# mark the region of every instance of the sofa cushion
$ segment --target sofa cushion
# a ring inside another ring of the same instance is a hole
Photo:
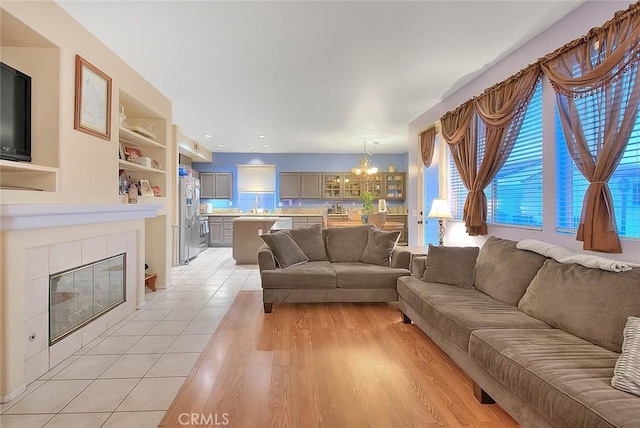
[[[310,261],[326,261],[327,257],[324,239],[323,238],[321,225],[316,225],[316,226],[304,228],[298,228],[287,230],[284,233],[288,233],[300,248]]]
[[[386,288],[396,288],[396,283],[398,278],[403,276],[410,275],[410,270],[399,268],[394,268],[357,262],[347,262],[345,263],[333,263],[337,278],[337,284],[338,288],[356,288],[363,289]]]
[[[261,272],[262,288],[287,289],[325,289],[336,288],[336,275],[333,267],[328,261],[318,261],[314,262],[310,262],[285,269],[267,270]]]
[[[491,236],[485,243],[480,250],[475,267],[475,288],[496,299],[515,306],[524,294],[529,284],[546,260],[546,257],[536,253],[516,248],[517,242]]]
[[[475,330],[470,339],[469,353],[476,363],[485,369],[497,380],[519,397],[529,403],[555,427],[590,427],[637,426],[640,421],[640,398],[617,390],[610,385],[617,354],[558,329],[507,329],[497,330]]]
[[[296,243],[288,234],[281,232],[276,232],[271,234],[261,235],[262,240],[267,244],[273,253],[279,267],[284,269],[293,266],[308,262],[308,258]]]
[[[390,260],[391,254],[400,236],[400,231],[383,231],[376,228],[371,228],[368,232],[368,238],[367,243],[361,258],[360,262],[390,267]]]
[[[516,307],[496,300],[477,290],[455,287],[445,284],[424,282],[413,277],[403,277],[398,279],[397,284],[398,293],[406,302],[432,321],[438,328],[463,350],[467,351],[470,335],[474,330],[486,328],[534,328],[551,329],[548,325],[519,311]]]
[[[472,288],[474,283],[474,271],[479,249],[478,247],[457,247],[435,246],[429,245],[423,278],[424,282],[433,282],[453,285],[464,288]]]
[[[368,241],[368,230],[376,226],[367,224],[365,225],[341,228],[332,228],[324,230],[328,258],[330,262],[359,262],[361,258]]]
[[[634,317],[629,317],[624,330],[624,339],[622,349],[622,353],[615,364],[614,375],[611,383],[614,388],[639,396],[640,396],[640,318]]]
[[[518,305],[522,311],[549,324],[620,354],[623,338],[623,331],[628,316],[640,316],[640,267],[626,272],[611,272],[588,268],[574,264],[561,264],[549,258],[532,281]]]

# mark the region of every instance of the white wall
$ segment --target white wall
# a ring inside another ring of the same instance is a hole
[[[413,174],[421,163],[418,150],[418,133],[434,123],[445,113],[455,108],[472,97],[480,94],[487,88],[514,74],[539,58],[555,50],[571,40],[581,37],[594,27],[598,27],[613,18],[615,11],[628,9],[629,2],[609,1],[589,1],[507,57],[490,68],[478,77],[422,114],[409,124],[410,138],[409,165],[416,165],[409,168],[409,173]],[[544,174],[543,178],[544,196],[543,230],[539,231],[508,227],[502,227],[489,225],[489,235],[482,237],[468,237],[463,223],[455,221],[448,222],[446,241],[446,245],[481,245],[487,237],[492,235],[515,240],[527,238],[537,239],[561,245],[576,251],[582,251],[582,243],[575,240],[575,236],[556,232],[555,204],[555,165],[554,110],[554,95],[549,83],[545,79],[543,89],[543,162]],[[640,258],[640,240],[622,239],[623,254],[608,255],[615,259],[638,262]],[[415,184],[415,174],[409,177],[409,185]],[[410,232],[410,244],[416,240],[415,233]],[[416,209],[415,200],[408,205],[410,210]],[[410,187],[408,194],[413,194],[414,187]],[[436,150],[440,151],[444,148],[438,146]],[[444,164],[441,162],[435,169]]]

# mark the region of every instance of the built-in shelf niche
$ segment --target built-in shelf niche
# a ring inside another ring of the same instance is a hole
[[[2,61],[28,75],[32,78],[32,107],[31,112],[32,130],[31,153],[32,159],[31,163],[0,160],[0,186],[20,190],[38,189],[47,192],[60,192],[59,177],[59,113],[60,85],[60,48],[24,23],[0,8],[0,46],[2,50]]]

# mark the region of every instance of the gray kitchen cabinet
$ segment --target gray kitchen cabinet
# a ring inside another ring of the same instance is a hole
[[[201,192],[200,199],[232,199],[233,195],[232,184],[232,173],[208,173],[202,172],[200,174]]]
[[[209,246],[224,246],[224,238],[223,219],[220,217],[209,217]]]
[[[322,185],[322,178],[320,173],[302,173],[301,176],[300,197],[307,199],[320,199],[322,193],[321,189]]]
[[[281,172],[279,175],[279,195],[280,199],[296,199],[300,198],[301,184],[301,173],[293,172]]]
[[[281,172],[279,176],[280,178],[279,191],[280,199],[317,199],[321,198],[321,183],[322,173],[292,172]]]

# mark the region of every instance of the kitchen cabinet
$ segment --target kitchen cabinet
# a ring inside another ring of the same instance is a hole
[[[322,173],[322,197],[325,199],[342,199],[343,179],[343,173]]]
[[[233,242],[233,220],[239,216],[209,216],[209,227],[210,231],[209,236],[209,247],[231,247]]]
[[[279,195],[280,199],[296,199],[300,198],[301,182],[301,173],[293,172],[281,172],[279,175]]]
[[[382,197],[386,199],[393,200],[405,200],[405,189],[406,173],[385,173],[384,191]]]
[[[279,195],[280,199],[297,199],[301,198],[306,199],[317,199],[321,198],[321,173],[291,172],[281,172],[280,174]]]
[[[232,199],[233,195],[232,180],[232,173],[212,173],[200,172],[200,185],[201,193],[200,195],[201,199]]]

